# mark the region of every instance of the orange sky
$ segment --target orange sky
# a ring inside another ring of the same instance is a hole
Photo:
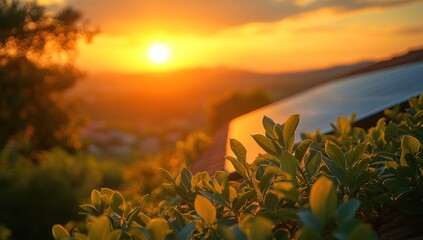
[[[69,4],[82,11],[94,26],[99,26],[102,31],[89,46],[81,42],[78,63],[81,67],[90,71],[101,71],[134,72],[179,69],[183,68],[223,66],[261,72],[283,72],[319,68],[371,59],[382,59],[409,49],[423,46],[423,2],[410,0],[233,0],[200,1],[196,0],[127,0],[123,1],[109,0],[43,0],[39,3],[50,4],[52,8]],[[169,46],[171,53],[169,62],[160,65],[154,64],[148,59],[148,48],[155,43],[161,43]]]

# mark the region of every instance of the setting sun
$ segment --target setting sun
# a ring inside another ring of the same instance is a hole
[[[169,47],[163,44],[153,44],[149,49],[148,54],[150,61],[156,64],[162,64],[168,62],[170,56],[170,52]]]

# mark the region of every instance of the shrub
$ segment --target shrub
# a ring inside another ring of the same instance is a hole
[[[299,122],[299,115],[293,115],[281,126],[265,116],[263,120],[265,134],[252,136],[266,154],[258,156],[251,164],[246,158],[247,151],[241,143],[233,139],[229,140],[234,156],[226,157],[243,178],[242,182],[230,181],[228,172],[218,171],[211,177],[206,171],[194,175],[183,165],[175,178],[163,168],[163,174],[169,183],[164,185],[169,194],[160,202],[148,202],[146,194],[137,201],[127,202],[119,192],[104,188],[92,191],[90,204],[81,205],[83,212],[87,217],[88,233],[83,234],[74,229],[66,229],[59,224],[52,227],[54,239],[216,239],[220,238],[231,239],[376,239],[376,234],[371,224],[372,220],[391,211],[412,212],[422,214],[423,180],[423,159],[421,143],[423,136],[423,95],[410,100],[410,109],[403,113],[387,110],[386,113],[394,120],[380,119],[376,126],[367,131],[353,126],[353,118],[340,117],[334,127],[334,135],[306,134],[309,138],[295,146],[295,130]],[[400,233],[409,236],[414,233]]]
[[[94,188],[100,186],[101,180],[101,174],[95,161],[81,154],[74,156],[58,149],[38,154],[40,160],[39,164],[34,164],[23,156],[18,154],[11,148],[6,148],[1,152],[0,159],[0,206],[2,206],[0,213],[0,225],[4,224],[12,233],[13,239],[48,239],[52,236],[49,230],[52,224],[59,222],[64,223],[72,219],[78,218],[78,205],[81,199],[87,195]],[[0,231],[0,235],[8,233],[4,229]]]

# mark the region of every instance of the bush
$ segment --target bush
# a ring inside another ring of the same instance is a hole
[[[47,239],[51,238],[51,234],[49,230],[52,224],[59,222],[65,223],[71,219],[78,218],[78,205],[81,199],[89,194],[92,188],[99,187],[102,179],[95,160],[81,154],[74,156],[58,149],[41,153],[37,156],[40,160],[39,164],[34,164],[24,157],[16,153],[13,148],[6,148],[1,152],[0,163],[0,206],[3,206],[0,212],[0,225],[3,224],[12,231],[12,235],[14,239]]]
[[[293,115],[281,126],[265,116],[263,120],[265,134],[252,136],[266,153],[257,157],[250,165],[246,158],[246,149],[239,141],[232,139],[230,145],[234,155],[226,157],[243,178],[242,182],[230,181],[228,172],[218,171],[211,177],[206,171],[193,174],[183,166],[176,178],[162,168],[163,174],[170,184],[164,185],[169,194],[160,202],[149,202],[146,195],[136,201],[128,202],[119,192],[104,188],[92,191],[90,203],[80,206],[87,217],[88,232],[86,236],[75,229],[66,229],[59,224],[52,227],[54,239],[220,239],[234,239],[377,239],[375,230],[371,224],[373,220],[391,211],[422,214],[423,204],[419,199],[423,199],[423,157],[421,144],[423,137],[423,95],[410,100],[410,109],[403,113],[387,110],[386,113],[394,120],[380,119],[376,126],[367,131],[353,126],[353,119],[339,118],[332,135],[304,134],[310,137],[295,146],[295,130],[299,122],[299,115]],[[412,237],[414,233],[402,233],[401,237]]]

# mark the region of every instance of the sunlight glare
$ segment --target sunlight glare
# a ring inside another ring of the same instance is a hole
[[[148,55],[150,60],[151,61],[156,64],[161,64],[165,63],[169,60],[170,54],[170,52],[169,47],[163,44],[153,44],[149,49]]]

